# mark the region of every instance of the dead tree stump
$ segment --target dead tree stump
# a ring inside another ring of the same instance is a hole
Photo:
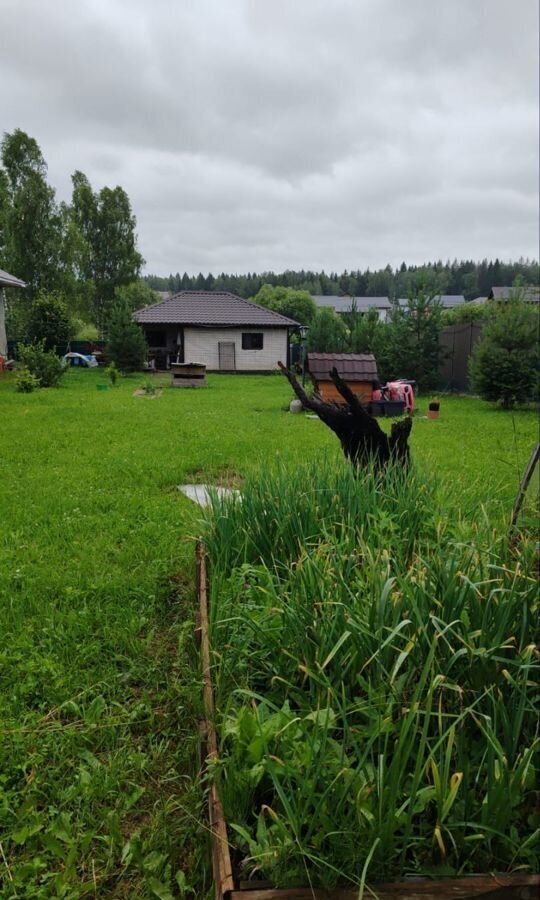
[[[345,455],[355,467],[368,464],[372,461],[376,466],[383,467],[390,461],[395,461],[404,465],[408,463],[410,455],[408,440],[412,425],[412,419],[408,416],[392,425],[390,437],[382,430],[376,420],[362,406],[359,400],[340,376],[335,367],[331,370],[330,377],[346,404],[341,404],[331,401],[324,401],[318,394],[309,397],[292,372],[279,361],[278,365],[305,408],[312,410],[338,437]]]

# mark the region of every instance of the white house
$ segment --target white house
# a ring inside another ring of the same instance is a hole
[[[167,368],[171,362],[188,362],[204,364],[209,371],[237,372],[268,372],[277,369],[278,360],[289,364],[289,332],[299,327],[299,323],[278,313],[227,292],[182,291],[162,301],[145,307],[134,313],[134,318],[143,328],[150,350],[158,368]]]

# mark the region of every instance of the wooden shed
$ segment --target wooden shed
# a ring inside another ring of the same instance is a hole
[[[316,391],[320,394],[323,400],[329,401],[344,402],[330,378],[330,372],[334,366],[341,377],[355,394],[360,398],[361,402],[367,404],[372,400],[373,390],[378,384],[378,375],[375,357],[371,354],[338,354],[309,352],[306,359],[306,366]]]

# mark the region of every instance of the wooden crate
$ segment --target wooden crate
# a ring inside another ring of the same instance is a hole
[[[212,780],[209,792],[208,805],[212,850],[213,871],[216,900],[378,900],[466,900],[476,898],[487,900],[536,900],[540,895],[540,876],[524,874],[500,875],[479,875],[437,879],[421,878],[408,878],[401,881],[366,885],[362,893],[358,888],[342,888],[324,889],[304,887],[296,888],[276,888],[266,883],[237,881],[234,877],[224,814],[216,783]],[[208,620],[208,597],[205,548],[203,541],[198,541],[196,548],[197,587],[199,606],[197,633],[201,654],[205,721],[202,728],[206,747],[206,760],[217,758],[217,737],[215,727],[215,712],[211,671]]]
[[[174,363],[171,366],[171,385],[174,387],[201,387],[206,386],[206,366],[202,364],[184,363],[186,364]]]

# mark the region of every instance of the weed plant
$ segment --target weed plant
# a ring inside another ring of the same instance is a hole
[[[438,489],[415,473],[389,469],[382,477],[371,471],[356,477],[345,461],[291,467],[277,466],[246,482],[241,500],[214,498],[207,539],[211,568],[211,637],[221,750],[211,776],[218,779],[231,834],[244,873],[268,877],[278,884],[333,884],[399,877],[408,873],[445,874],[533,869],[539,822],[534,806],[535,752],[538,748],[538,711],[535,700],[537,595],[533,540],[522,534],[519,554],[510,555],[506,541],[481,520],[469,526],[455,515],[445,519],[438,508]]]

